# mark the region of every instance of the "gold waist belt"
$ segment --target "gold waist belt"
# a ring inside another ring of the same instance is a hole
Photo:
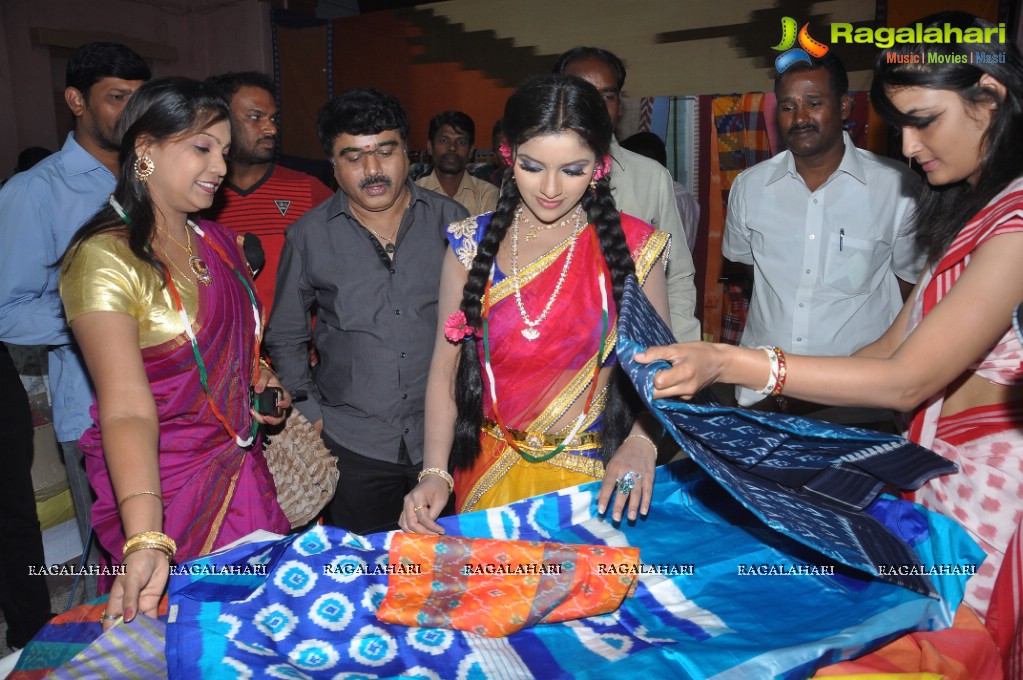
[[[536,450],[551,450],[565,443],[566,436],[555,434],[545,434],[541,432],[526,432],[508,428],[506,431],[509,438],[517,444]],[[600,448],[602,445],[600,433],[591,431],[577,433],[571,441],[566,443],[566,447],[574,450]],[[484,417],[481,430],[486,434],[500,440],[506,440],[501,429],[496,422]]]

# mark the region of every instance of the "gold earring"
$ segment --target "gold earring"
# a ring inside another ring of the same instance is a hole
[[[596,178],[592,178],[589,184],[590,189],[595,191],[596,190],[597,182]]]
[[[148,155],[143,155],[138,157],[134,163],[134,171],[137,178],[141,182],[146,183],[153,173],[155,169],[155,165],[152,160]]]

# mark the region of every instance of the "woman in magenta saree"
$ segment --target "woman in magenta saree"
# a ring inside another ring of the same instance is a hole
[[[95,387],[94,424],[80,439],[88,474],[97,496],[92,521],[101,545],[124,570],[114,580],[102,622],[106,628],[122,617],[129,622],[139,611],[153,616],[168,579],[168,561],[181,562],[210,552],[260,528],[283,533],[289,529],[260,446],[259,424],[282,421],[257,414],[250,406],[250,387],[259,392],[280,382],[260,361],[261,312],[248,269],[232,234],[216,223],[191,221],[188,216],[209,207],[226,170],[225,152],[231,140],[227,104],[200,82],[182,78],[163,78],[145,84],[132,96],[121,117],[121,176],[108,204],[77,232],[62,261],[61,294],[67,316]]]
[[[503,122],[509,145],[500,149],[510,165],[495,213],[452,224],[447,230],[451,248],[441,274],[438,335],[428,381],[424,465],[419,485],[407,495],[399,525],[408,532],[442,533],[435,521],[453,492],[459,513],[490,507],[603,478],[597,501],[601,512],[610,509],[613,520],[645,514],[649,507],[656,454],[656,425],[638,407],[638,398],[615,359],[617,309],[627,276],[637,276],[658,312],[667,320],[667,299],[663,260],[670,239],[647,224],[618,212],[610,188],[612,122],[601,94],[586,81],[569,76],[541,76],[525,83],[507,101]]]
[[[261,528],[287,533],[289,527],[277,505],[275,487],[262,454],[259,439],[249,448],[240,447],[215,416],[201,386],[198,367],[187,335],[168,323],[174,336],[153,346],[145,343],[159,338],[160,333],[141,334],[143,362],[156,405],[159,424],[159,459],[161,493],[164,507],[164,531],[177,542],[176,562],[206,554]],[[199,348],[209,348],[203,354],[212,398],[237,433],[248,433],[252,417],[242,396],[247,394],[255,339],[253,315],[247,293],[230,268],[203,239],[195,251],[207,264],[214,281],[232,285],[198,286],[197,314],[192,324]],[[145,270],[116,236],[98,236],[83,244],[63,281],[62,289],[80,291],[92,297],[76,309],[75,318],[88,309],[117,307],[118,288],[113,275],[134,270],[140,278],[152,276],[145,289],[155,293],[149,310],[178,322],[169,293],[160,290],[159,276]],[[93,510],[93,526],[100,543],[118,564],[125,537],[105,458],[95,403],[91,411],[94,422],[80,440],[90,481],[97,497]],[[197,226],[226,254],[237,271],[246,271],[231,233],[219,225],[199,220]]]

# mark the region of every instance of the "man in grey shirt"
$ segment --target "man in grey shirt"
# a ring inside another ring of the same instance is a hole
[[[404,495],[416,485],[423,458],[425,388],[437,322],[437,301],[442,260],[447,246],[445,231],[447,224],[469,217],[464,207],[444,196],[416,186],[408,180],[407,115],[397,99],[373,89],[352,89],[329,100],[320,111],[317,125],[320,140],[332,163],[339,190],[288,228],[278,270],[273,308],[264,341],[280,380],[294,396],[296,407],[321,431],[325,442],[339,460],[340,481],[325,516],[329,523],[360,534],[396,528]],[[309,368],[309,341],[314,340],[320,364]],[[310,315],[317,316],[313,332]]]

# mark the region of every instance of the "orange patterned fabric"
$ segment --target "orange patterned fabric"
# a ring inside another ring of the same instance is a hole
[[[386,595],[377,612],[378,620],[410,626],[449,628],[471,632],[488,637],[501,637],[535,624],[565,621],[613,612],[635,590],[639,569],[639,549],[633,548],[439,536],[396,533],[389,551],[390,572]]]

